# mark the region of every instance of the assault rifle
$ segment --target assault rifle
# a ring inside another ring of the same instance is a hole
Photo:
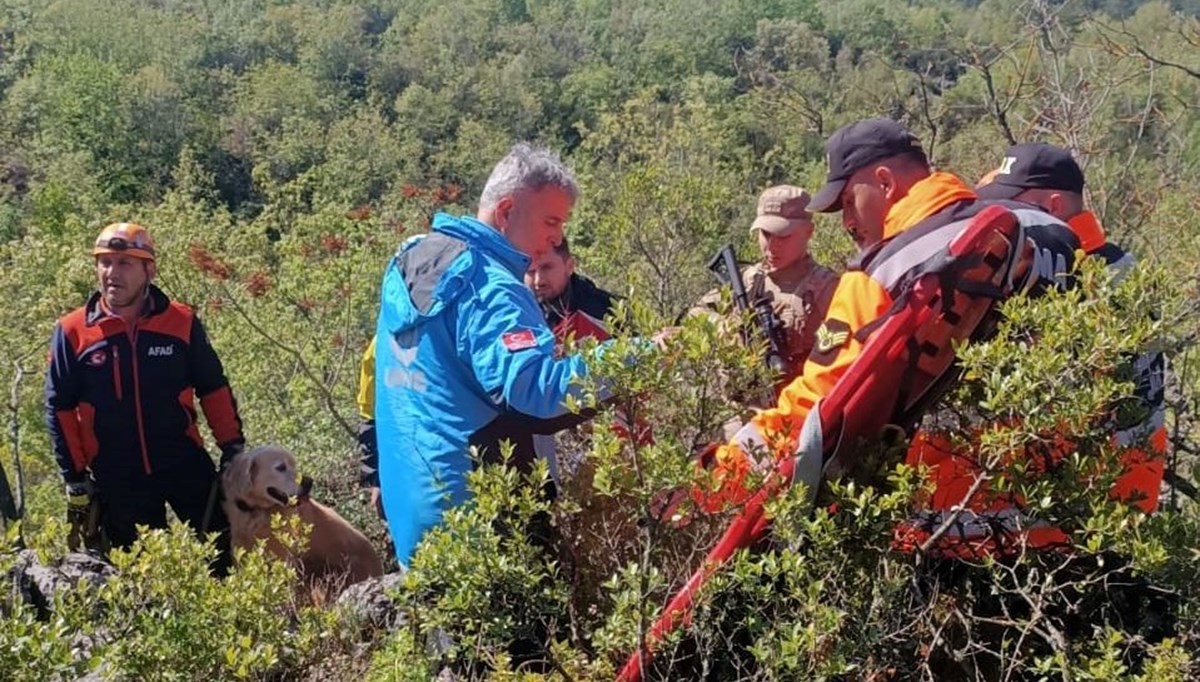
[[[742,315],[750,313],[760,334],[766,341],[765,362],[770,369],[778,374],[783,374],[788,370],[787,357],[787,338],[782,323],[776,315],[768,300],[761,298],[751,302],[745,288],[732,246],[727,244],[709,261],[708,268],[717,278],[720,283],[731,285],[735,306]],[[744,333],[748,344],[752,341],[748,333]]]

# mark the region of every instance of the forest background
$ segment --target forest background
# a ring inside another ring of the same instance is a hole
[[[1042,140],[1074,149],[1088,177],[1088,201],[1112,237],[1149,267],[1129,285],[1098,282],[1084,296],[1137,303],[1138,316],[1107,307],[1076,328],[1128,332],[1088,339],[1103,357],[1156,344],[1172,352],[1172,433],[1185,479],[1196,451],[1195,303],[1200,241],[1200,2],[1112,0],[473,0],[279,1],[257,0],[3,0],[0,4],[0,267],[0,385],[8,389],[1,460],[11,480],[16,453],[24,466],[25,538],[47,557],[62,555],[64,499],[45,433],[41,391],[47,343],[55,318],[83,302],[95,285],[88,248],[101,225],[123,219],[148,225],[157,241],[161,287],[198,310],[233,382],[250,444],[278,442],[296,451],[320,494],[384,546],[384,532],[356,487],[355,394],[360,355],[373,330],[383,266],[403,237],[426,230],[434,211],[471,212],[490,167],[515,140],[534,140],[561,151],[580,178],[583,194],[567,230],[584,272],[640,305],[641,326],[669,323],[713,283],[704,263],[726,241],[753,257],[748,231],[758,191],[777,182],[817,188],[825,175],[823,139],[858,117],[886,116],[901,120],[922,139],[933,163],[972,181],[997,165],[1008,143]],[[104,662],[131,679],[426,679],[446,664],[463,676],[504,675],[514,640],[539,639],[549,678],[602,680],[630,649],[674,579],[664,566],[694,566],[696,557],[641,525],[602,564],[611,571],[582,588],[563,566],[492,537],[494,557],[522,557],[526,576],[437,547],[396,599],[445,613],[384,633],[346,625],[335,612],[297,605],[287,625],[251,597],[273,594],[268,563],[241,588],[252,622],[235,621],[208,586],[179,577],[201,551],[179,533],[164,535],[137,566],[178,589],[178,602],[147,587],[124,606],[157,616],[130,625],[110,592],[106,624],[123,623],[126,641],[80,649],[77,633],[93,627],[86,605],[65,603],[51,620],[21,609],[0,609],[0,678],[70,680]],[[936,629],[907,631],[839,588],[886,573],[897,589],[865,601],[897,605],[914,561],[887,553],[886,527],[913,489],[898,483],[889,490],[849,490],[873,522],[809,527],[809,541],[846,560],[822,576],[795,568],[803,553],[784,548],[741,566],[711,635],[676,647],[683,666],[688,646],[712,653],[739,641],[734,668],[687,673],[717,679],[921,679],[937,671],[936,649],[979,652]],[[1161,580],[1179,604],[1175,639],[1154,638],[1102,624],[1067,647],[1040,623],[1027,629],[1040,646],[983,645],[1012,679],[1190,679],[1199,673],[1196,578],[1197,507],[1174,494],[1167,512],[1151,519],[1105,517],[1095,549],[1149,562],[1129,570]],[[491,492],[458,531],[487,535],[489,514],[535,515],[541,503],[519,495],[525,484],[496,472],[478,484]],[[565,528],[593,494],[648,503],[652,481],[597,477],[596,486],[552,510]],[[641,377],[624,376],[632,393],[657,386],[665,398],[706,370],[685,358]],[[838,268],[853,251],[835,218],[818,217],[814,252]],[[520,595],[521,609],[444,596],[446,583]],[[749,626],[743,617],[771,591],[792,595]],[[431,632],[452,632],[448,650],[425,647]],[[1072,383],[1027,358],[1027,374]],[[967,678],[989,676],[983,663],[956,667]],[[601,430],[592,446],[622,461]],[[680,343],[718,343],[698,327]],[[162,609],[186,626],[160,631]],[[929,624],[946,615],[925,603],[919,611]],[[1064,314],[1054,300],[1028,314]],[[744,367],[735,348],[713,357]],[[683,416],[663,413],[663,434]]]

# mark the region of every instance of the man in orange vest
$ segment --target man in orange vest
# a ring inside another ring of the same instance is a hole
[[[977,191],[981,197],[1016,200],[1036,206],[1067,223],[1080,242],[1080,247],[1089,255],[1101,258],[1121,277],[1135,262],[1134,257],[1110,241],[1096,216],[1084,206],[1083,190],[1086,182],[1082,170],[1067,150],[1048,144],[1014,144],[1006,150],[1003,165],[982,178]],[[1167,443],[1164,385],[1165,359],[1161,351],[1140,355],[1133,364],[1138,417],[1126,423],[1114,423],[1114,438],[1117,445],[1130,448],[1127,459],[1127,473],[1117,483],[1114,493],[1123,499],[1137,495],[1136,505],[1148,513],[1157,508]],[[1135,447],[1145,443],[1153,455],[1149,458]]]
[[[886,119],[866,119],[842,127],[826,143],[829,172],[826,183],[809,205],[813,212],[841,212],[843,225],[860,250],[838,283],[826,318],[816,333],[816,344],[800,375],[781,391],[777,407],[760,412],[727,444],[718,449],[713,475],[719,495],[709,496],[708,505],[745,499],[745,480],[750,471],[767,471],[779,458],[793,455],[801,427],[815,402],[829,393],[860,353],[877,320],[886,315],[896,299],[927,258],[952,241],[975,215],[996,202],[981,200],[973,189],[949,173],[933,171],[917,138],[900,124]],[[1078,241],[1061,220],[1025,205],[1014,213],[1037,251],[1034,266],[1040,288],[1060,285],[1071,268]],[[796,480],[815,490],[821,480],[821,462],[797,464]]]

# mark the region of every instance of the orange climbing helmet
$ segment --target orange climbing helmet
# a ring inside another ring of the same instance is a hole
[[[132,223],[121,222],[110,224],[103,228],[96,240],[92,251],[93,255],[117,253],[153,262],[155,258],[154,246],[153,241],[147,229],[140,225]]]

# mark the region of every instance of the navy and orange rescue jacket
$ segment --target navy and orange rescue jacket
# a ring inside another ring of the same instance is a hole
[[[197,397],[225,459],[244,443],[240,417],[220,361],[199,320],[187,305],[170,301],[163,292],[151,284],[143,316],[132,326],[105,309],[97,292],[84,305],[59,319],[51,340],[45,387],[46,417],[58,465],[66,482],[80,482],[90,469],[98,482],[141,472],[148,476],[158,469],[169,469],[178,458],[208,456],[198,427],[195,401]]]

